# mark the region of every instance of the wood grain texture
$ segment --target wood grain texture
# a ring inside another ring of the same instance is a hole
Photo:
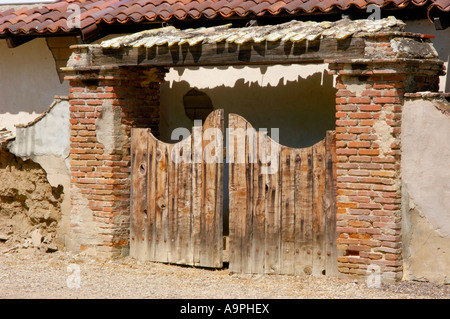
[[[221,153],[223,146],[223,110],[217,110],[210,114],[202,127],[195,128],[193,134],[182,141],[172,144],[162,142],[155,138],[148,129],[132,129],[132,151],[133,155],[131,205],[131,226],[132,230],[131,255],[135,258],[160,262],[209,267],[222,267],[222,233],[222,184],[223,166]],[[205,162],[203,155],[206,147],[213,153],[218,149],[220,161]],[[202,140],[206,129],[220,130],[217,139]],[[200,157],[196,163],[195,156]],[[146,245],[140,245],[142,240]]]
[[[309,147],[301,149],[291,148],[278,144],[269,137],[266,132],[257,132],[256,161],[253,161],[251,138],[247,135],[252,125],[239,115],[229,114],[229,129],[236,133],[235,142],[242,141],[238,146],[233,142],[231,153],[229,190],[230,194],[230,272],[281,274],[305,274],[319,276],[325,274],[337,274],[336,255],[335,232],[336,222],[334,164],[334,141],[332,132],[327,132],[326,138]],[[272,164],[277,168],[271,172],[263,170]],[[237,135],[247,134],[244,138]]]
[[[118,49],[109,49],[98,46],[91,46],[87,58],[90,62],[90,67],[99,66],[113,65],[120,66],[131,66],[144,65],[160,67],[189,66],[207,66],[265,64],[275,64],[319,62],[325,60],[338,58],[343,59],[360,58],[364,53],[365,42],[360,38],[351,38],[343,40],[324,38],[325,39],[310,41],[306,40],[298,43],[286,42],[270,42],[237,44],[223,42],[207,44],[190,45],[156,46],[147,49],[143,47],[135,48],[126,47]]]

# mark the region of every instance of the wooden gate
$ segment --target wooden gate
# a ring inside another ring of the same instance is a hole
[[[255,132],[250,123],[238,115],[229,114],[229,133],[228,150],[230,164],[229,189],[230,194],[229,241],[230,258],[229,267],[231,272],[256,273],[337,275],[336,236],[335,229],[336,225],[335,182],[333,164],[334,144],[334,132],[328,130],[325,139],[310,147],[300,149],[285,147],[275,142],[263,132]]]
[[[208,267],[222,267],[223,237],[222,213],[223,143],[223,110],[217,110],[209,115],[202,127],[194,127],[191,135],[178,143],[172,144],[161,142],[152,135],[149,129],[132,129],[131,143],[132,165],[131,213],[131,232],[130,256],[145,260]],[[220,158],[220,160],[207,160],[205,154],[212,158]]]

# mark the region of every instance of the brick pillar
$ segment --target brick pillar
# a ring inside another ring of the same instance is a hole
[[[401,116],[404,93],[419,89],[437,90],[437,77],[442,71],[442,63],[434,61],[412,60],[385,60],[336,61],[330,64],[330,73],[337,75],[336,84],[336,113],[337,201],[338,265],[340,273],[346,274],[367,276],[370,271],[380,272],[383,281],[400,280],[402,276],[401,208],[400,142]]]
[[[117,67],[105,69],[81,68],[69,70],[66,79],[70,80],[70,112],[71,144],[70,159],[71,181],[71,201],[72,205],[71,218],[72,242],[69,248],[74,251],[81,251],[102,257],[112,257],[127,254],[129,242],[130,172],[130,145],[131,127],[150,127],[154,135],[158,135],[159,113],[159,87],[164,75],[163,70],[140,67]]]

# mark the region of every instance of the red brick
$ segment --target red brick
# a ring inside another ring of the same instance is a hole
[[[368,111],[372,112],[376,111],[380,111],[382,110],[382,106],[380,105],[375,105],[372,104],[368,105],[361,105],[359,108],[360,111]]]
[[[348,103],[351,104],[367,104],[371,103],[371,98],[367,97],[352,97],[348,98]]]
[[[372,118],[372,117],[371,113],[365,112],[356,112],[354,113],[350,113],[349,116],[352,119],[368,119]]]

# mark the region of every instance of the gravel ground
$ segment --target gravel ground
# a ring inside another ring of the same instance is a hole
[[[202,298],[211,299],[264,299],[291,298],[302,299],[306,298],[321,299],[325,298],[348,299],[381,299],[450,299],[450,286],[440,286],[423,282],[401,282],[388,285],[384,284],[379,288],[368,288],[365,283],[358,283],[353,280],[327,277],[263,275],[230,274],[229,269],[214,270],[138,261],[129,257],[106,261],[98,260],[94,258],[65,252],[41,253],[31,251],[27,253],[9,253],[0,255],[0,298],[7,299],[43,299],[52,298],[63,299],[90,298],[101,299],[111,298],[188,299]],[[79,278],[76,274],[79,269]]]

